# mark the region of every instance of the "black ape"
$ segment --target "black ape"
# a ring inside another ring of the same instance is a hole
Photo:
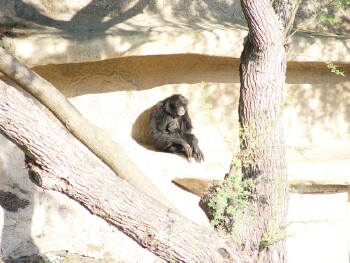
[[[191,134],[192,128],[192,123],[187,111],[187,99],[182,95],[174,95],[166,99],[157,103],[150,116],[150,133],[157,149],[173,153],[185,152],[187,158],[194,157],[197,162],[204,161],[204,156],[198,145],[198,140],[194,134]]]

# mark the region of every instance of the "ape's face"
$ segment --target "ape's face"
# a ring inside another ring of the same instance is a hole
[[[187,109],[187,100],[184,96],[180,95],[174,95],[168,99],[167,102],[166,109],[172,116],[177,115],[177,116],[181,116],[185,114]]]
[[[176,111],[177,115],[181,116],[185,114],[186,111],[185,106],[186,105],[181,105],[180,103],[176,103],[175,106]]]

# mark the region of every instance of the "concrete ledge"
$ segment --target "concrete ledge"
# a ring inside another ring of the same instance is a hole
[[[350,144],[343,142],[338,144],[334,144],[327,146],[315,146],[301,154],[293,150],[288,150],[288,168],[289,180],[292,185],[339,185],[337,186],[345,185],[343,186],[350,185],[350,177],[349,173],[350,169]]]

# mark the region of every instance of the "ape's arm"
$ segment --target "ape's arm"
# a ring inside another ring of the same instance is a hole
[[[191,132],[193,128],[191,120],[188,113],[187,112],[182,116],[181,117],[181,122],[180,120],[181,124],[180,122],[181,129],[183,133],[183,134],[190,133],[191,133]]]

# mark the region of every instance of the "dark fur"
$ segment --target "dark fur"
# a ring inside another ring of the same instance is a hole
[[[158,150],[174,153],[185,153],[188,158],[194,157],[197,162],[204,161],[204,156],[198,145],[198,140],[195,135],[191,133],[193,127],[187,109],[188,100],[182,95],[174,95],[157,103],[151,113],[150,120],[150,134],[154,142],[155,146]]]

